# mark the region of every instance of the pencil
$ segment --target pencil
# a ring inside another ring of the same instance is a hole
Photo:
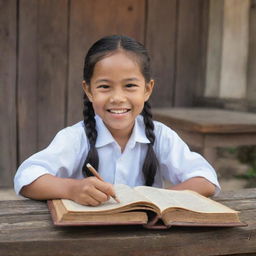
[[[102,181],[104,181],[103,179],[91,164],[87,163],[87,164],[86,166],[95,177]],[[119,199],[115,196],[117,195],[112,195],[114,196],[110,196],[118,203],[120,203]]]

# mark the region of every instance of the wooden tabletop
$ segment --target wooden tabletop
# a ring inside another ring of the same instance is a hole
[[[196,108],[153,108],[153,115],[154,119],[165,123],[171,127],[173,126],[181,128],[185,130],[204,133],[244,133],[256,133],[256,114],[252,113],[232,111],[218,109]]]
[[[224,228],[188,227],[174,227],[168,230],[146,230],[139,226],[80,227],[57,227],[53,226],[46,203],[41,201],[25,200],[0,201],[0,255],[6,256],[13,255],[25,256],[42,255],[66,256],[69,255],[83,255],[94,256],[105,255],[117,256],[124,255],[153,256],[155,255],[196,256],[240,254],[254,253],[250,255],[256,255],[256,188],[228,192],[224,192],[215,199],[226,205],[241,211],[241,220],[248,223],[247,227]]]

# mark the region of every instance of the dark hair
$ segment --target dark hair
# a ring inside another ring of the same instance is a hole
[[[87,84],[90,85],[91,78],[93,74],[94,68],[97,62],[119,50],[123,50],[133,54],[140,67],[142,75],[144,76],[146,82],[150,82],[151,76],[150,59],[146,50],[142,44],[130,37],[118,35],[113,35],[104,37],[93,44],[89,50],[85,58],[83,77]],[[150,142],[148,145],[148,149],[143,166],[143,172],[145,180],[145,185],[150,186],[153,184],[156,171],[158,167],[158,161],[155,153],[153,147],[155,141],[154,126],[152,119],[151,108],[150,104],[148,101],[144,103],[144,107],[141,113],[144,119],[146,135]],[[92,175],[85,165],[88,163],[92,164],[98,170],[99,159],[97,150],[95,146],[97,138],[97,133],[95,120],[94,116],[95,116],[94,110],[92,104],[84,93],[84,112],[83,110],[85,130],[90,146],[90,148],[83,167],[83,172],[84,176],[90,176]]]

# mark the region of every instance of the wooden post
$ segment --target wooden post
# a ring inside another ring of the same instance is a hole
[[[17,4],[15,0],[6,1],[0,0],[0,55],[1,53],[0,62],[0,137],[0,187],[5,187],[12,186],[12,179],[16,169],[17,154],[16,149],[17,136],[16,135],[16,70],[17,64],[16,37],[17,33],[16,18],[16,10]]]
[[[208,45],[207,54],[206,85],[205,96],[210,97],[214,97],[240,99],[246,97],[247,78],[248,41],[249,33],[249,16],[250,0],[210,0],[209,23]]]

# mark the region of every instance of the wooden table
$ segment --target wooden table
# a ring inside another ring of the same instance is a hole
[[[216,157],[216,147],[233,147],[247,145],[256,145],[256,114],[216,109],[196,108],[157,108],[152,110],[154,119],[162,122],[177,132],[184,141],[194,149],[199,149],[199,151],[210,163],[214,164]]]
[[[248,223],[248,227],[220,228],[212,228],[174,227],[168,230],[146,230],[139,226],[79,227],[57,227],[53,226],[47,207],[46,202],[26,200],[0,201],[0,256],[7,256],[15,255],[22,256],[54,255],[69,256],[67,255],[110,256],[130,256],[149,256],[160,255],[183,256],[234,255],[246,255],[244,254],[256,255],[256,188],[240,190],[235,192],[223,192],[220,196],[215,199],[237,210],[241,210],[241,220]]]

